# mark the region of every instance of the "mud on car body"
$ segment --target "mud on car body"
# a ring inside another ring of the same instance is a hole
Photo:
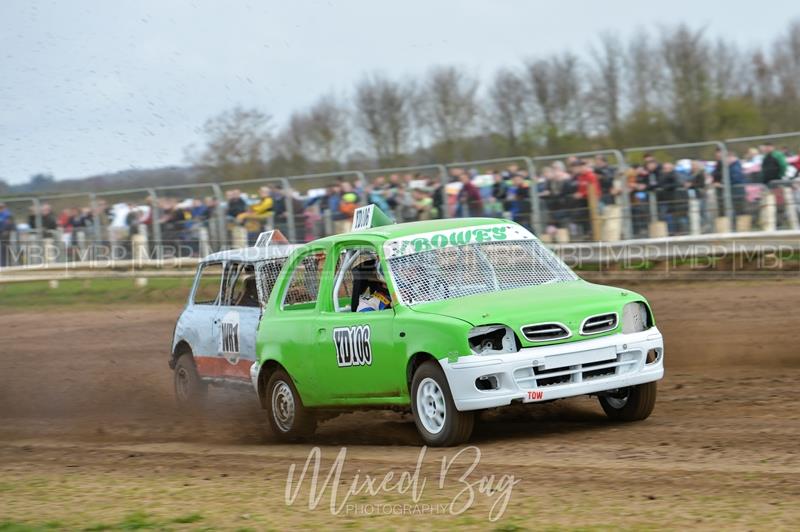
[[[206,398],[208,385],[250,385],[249,371],[256,358],[255,342],[262,309],[288,256],[297,246],[289,245],[278,230],[261,234],[255,246],[211,254],[200,261],[187,303],[176,323],[171,346],[170,366],[174,371],[175,398],[181,406],[199,406]]]
[[[589,283],[580,279],[525,228],[507,220],[473,218],[392,224],[372,205],[354,218],[359,226],[350,232],[314,241],[292,252],[267,302],[256,340],[257,361],[251,366],[251,377],[275,433],[288,441],[312,434],[319,418],[332,411],[369,407],[410,408],[422,439],[429,445],[454,445],[469,439],[477,410],[518,403],[539,402],[580,395],[596,395],[609,418],[630,421],[647,418],[655,405],[656,381],[663,377],[663,342],[646,299],[632,291]],[[384,283],[390,302],[383,310],[359,312],[364,275]]]

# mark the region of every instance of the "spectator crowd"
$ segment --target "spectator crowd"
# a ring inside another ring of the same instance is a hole
[[[134,234],[152,234],[154,216],[158,219],[162,244],[180,244],[196,255],[202,229],[211,242],[222,240],[219,231],[226,231],[228,239],[236,228],[242,227],[250,244],[267,226],[288,234],[290,217],[294,218],[296,239],[305,241],[348,230],[356,207],[372,203],[402,222],[451,217],[484,216],[510,218],[532,229],[532,200],[538,196],[541,219],[548,235],[564,228],[577,240],[588,236],[592,211],[603,214],[609,206],[622,205],[623,193],[627,188],[635,237],[646,235],[648,224],[654,217],[667,223],[670,234],[684,234],[688,229],[689,199],[699,199],[705,224],[724,213],[722,168],[719,151],[715,160],[659,160],[652,154],[644,154],[641,161],[621,171],[602,154],[589,158],[570,157],[548,163],[531,176],[528,168],[514,163],[502,168],[450,168],[446,177],[416,173],[393,173],[362,179],[337,178],[326,186],[311,188],[302,194],[275,186],[262,186],[251,195],[237,188],[226,190],[223,203],[212,197],[183,199],[163,197],[136,202],[109,202],[100,198],[93,206],[66,206],[57,214],[49,203],[40,203],[37,213],[32,206],[25,220],[16,219],[6,204],[0,203],[0,256],[13,239],[12,234],[38,233],[57,240],[68,250],[79,245],[78,232],[86,238],[125,245]],[[794,179],[800,174],[800,157],[786,148],[767,143],[757,148],[750,148],[741,159],[730,150],[727,161],[735,213],[753,213],[766,187],[775,180]],[[799,191],[800,179],[792,188]]]

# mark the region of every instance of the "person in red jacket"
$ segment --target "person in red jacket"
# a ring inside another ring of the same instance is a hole
[[[601,196],[601,191],[599,181],[597,176],[587,164],[583,161],[578,159],[572,162],[573,170],[573,174],[577,182],[577,191],[574,196],[577,199],[588,202],[589,187],[593,188],[595,193],[595,197],[599,200]]]
[[[575,216],[577,224],[587,233],[590,229],[590,221],[591,217],[588,200],[589,196],[589,190],[593,189],[595,196],[599,202],[601,195],[601,191],[598,177],[586,163],[579,159],[575,159],[571,164],[572,175],[577,183],[577,190],[573,195],[575,206],[578,210]]]

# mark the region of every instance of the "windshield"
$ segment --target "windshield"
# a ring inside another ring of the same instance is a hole
[[[410,304],[451,299],[476,294],[506,290],[549,283],[577,280],[577,276],[557,257],[536,240],[532,238],[525,240],[494,241],[448,247],[393,257],[387,261],[396,288],[403,303]]]

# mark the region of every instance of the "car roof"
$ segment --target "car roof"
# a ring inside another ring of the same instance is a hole
[[[319,239],[310,243],[328,243],[362,237],[388,240],[437,231],[443,231],[484,225],[516,223],[508,220],[484,217],[475,217],[473,218],[460,218],[419,221],[385,225],[361,230],[338,234]]]
[[[234,249],[217,252],[210,254],[201,260],[202,263],[226,261],[250,263],[273,259],[284,258],[288,257],[293,251],[302,246],[287,244],[272,244],[265,247],[250,247]]]
[[[304,245],[272,244],[266,247],[251,247],[235,249],[213,253],[202,259],[202,263],[225,261],[248,262],[255,262],[271,259],[288,257],[295,250],[306,246],[310,247],[319,244],[333,244],[341,241],[356,238],[368,240],[388,240],[437,231],[443,231],[485,225],[516,223],[508,220],[484,217],[443,219],[392,224],[374,227],[357,231],[336,234],[312,241]]]

